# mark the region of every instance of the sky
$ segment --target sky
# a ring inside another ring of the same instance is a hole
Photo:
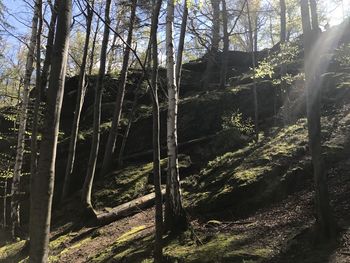
[[[14,26],[15,30],[11,30],[11,32],[16,32],[16,34],[21,35],[26,34],[30,30],[29,26],[31,25],[32,11],[24,0],[3,0],[3,2],[8,9],[7,21],[10,25]],[[344,17],[348,17],[350,14],[350,0],[340,0],[336,1],[332,0],[319,0],[319,5],[326,6],[327,10],[325,16],[331,27],[340,23],[341,23]],[[33,0],[28,0],[29,3],[33,2]],[[340,2],[336,5],[335,2]],[[321,27],[325,25],[321,25]]]
[[[326,15],[328,21],[331,26],[337,25],[338,24],[342,22],[343,18],[348,17],[349,17],[350,5],[350,0],[347,0],[339,1],[340,3],[339,4],[335,4],[333,0],[319,0],[320,4],[322,4],[322,3],[326,5],[328,11]]]

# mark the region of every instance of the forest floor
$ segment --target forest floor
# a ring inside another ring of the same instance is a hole
[[[176,238],[165,237],[165,254],[168,258],[167,262],[288,262],[292,263],[299,262],[311,263],[332,262],[342,263],[350,262],[350,207],[348,202],[350,195],[350,159],[334,165],[328,172],[332,203],[337,221],[342,230],[334,243],[321,245],[313,238],[312,227],[314,223],[313,210],[313,194],[311,180],[306,181],[303,189],[290,195],[282,201],[274,203],[257,211],[251,215],[243,218],[235,219],[228,210],[223,217],[215,217],[215,220],[204,220],[199,217],[193,218],[191,230]],[[151,262],[152,244],[154,228],[153,222],[154,214],[153,209],[148,209],[129,217],[119,220],[100,228],[92,227],[79,227],[79,224],[68,223],[53,230],[50,245],[50,262]],[[4,258],[6,251],[0,248],[0,262],[20,262],[21,258],[25,260],[25,253],[9,256]]]

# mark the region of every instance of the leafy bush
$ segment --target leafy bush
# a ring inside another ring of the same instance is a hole
[[[340,47],[336,49],[334,59],[342,66],[348,66],[350,63],[350,44],[343,44],[339,46]]]
[[[223,115],[222,120],[223,120],[222,124],[222,128],[225,130],[232,129],[236,129],[242,133],[245,134],[252,134],[254,131],[254,126],[251,119],[243,119],[242,114],[237,110],[233,112],[228,112]]]

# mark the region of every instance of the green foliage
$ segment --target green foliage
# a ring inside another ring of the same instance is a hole
[[[335,53],[334,58],[341,66],[345,66],[345,67],[350,65],[350,44],[343,44],[338,47],[340,48],[337,48]]]
[[[255,71],[255,77],[259,79],[269,78],[273,80],[273,84],[278,85],[283,81],[289,84],[291,84],[293,80],[293,76],[289,74],[285,74],[284,76],[280,76],[280,69],[283,64],[287,66],[295,62],[300,49],[296,43],[287,43],[280,46],[280,51],[273,53],[269,56],[263,60],[259,62],[258,66]]]
[[[254,131],[254,125],[251,119],[243,119],[242,114],[237,110],[233,112],[228,112],[223,115],[222,120],[223,120],[222,127],[224,130],[231,129],[236,129],[240,132],[244,134],[252,134]]]

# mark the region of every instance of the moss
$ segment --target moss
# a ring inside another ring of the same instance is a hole
[[[105,180],[99,183],[96,188],[98,189],[93,194],[94,206],[98,208],[103,207],[113,207],[129,201],[136,198],[141,196],[150,192],[151,188],[148,184],[148,177],[151,172],[152,174],[153,165],[152,163],[143,164],[132,166],[126,168],[112,173],[105,177]]]
[[[279,187],[277,182],[283,177],[283,171],[289,168],[292,162],[301,157],[306,152],[307,138],[306,119],[300,119],[297,123],[275,132],[268,136],[262,137],[260,143],[251,143],[244,148],[234,152],[229,152],[222,155],[209,162],[207,166],[200,173],[193,185],[197,185],[195,193],[188,193],[184,196],[191,201],[184,203],[193,207],[199,206],[208,209],[215,208],[217,203],[223,201],[222,198],[226,198],[229,205],[233,205],[233,199],[228,197],[239,191],[240,187],[252,186],[265,180],[267,184],[267,189],[262,187],[260,191],[273,192],[273,188]],[[253,193],[257,196],[262,193],[257,189],[249,193],[249,191],[240,191],[239,199],[251,198]],[[268,180],[274,180],[273,184]],[[241,195],[247,193],[247,197]],[[274,175],[274,179],[270,178]]]
[[[68,235],[63,235],[59,237],[54,240],[50,241],[49,246],[50,251],[53,251],[60,248],[62,245],[69,241],[70,237],[70,234],[66,234]]]
[[[8,258],[12,258],[17,256],[23,249],[25,246],[26,242],[25,240],[21,240],[14,243],[8,244],[0,248],[0,261],[4,261]]]
[[[60,255],[62,255],[69,252],[70,251],[76,249],[89,242],[90,240],[91,242],[92,237],[88,237],[84,239],[83,239],[80,241],[64,249],[60,252]]]
[[[127,241],[131,239],[139,232],[145,229],[147,227],[143,225],[142,225],[134,228],[133,228],[129,231],[125,233],[116,240],[116,243],[119,244]]]
[[[135,243],[135,239],[142,231],[146,229],[146,226],[142,225],[131,229],[116,239],[114,243],[104,250],[97,254],[93,257],[89,259],[89,262],[103,262],[113,257],[116,260],[121,259],[134,253],[140,253],[145,251],[145,244],[149,244],[151,240],[147,237],[142,239],[140,242],[141,246],[139,244]]]
[[[203,263],[208,262],[242,262],[242,260],[255,258],[254,259],[258,261],[261,261],[269,256],[272,252],[270,248],[249,247],[249,237],[242,235],[235,235],[221,234],[221,233],[216,236],[211,238],[208,242],[201,245],[198,245],[191,240],[187,240],[184,242],[179,242],[179,240],[174,240],[164,248],[164,254],[169,257],[183,260],[185,262],[199,262]]]

